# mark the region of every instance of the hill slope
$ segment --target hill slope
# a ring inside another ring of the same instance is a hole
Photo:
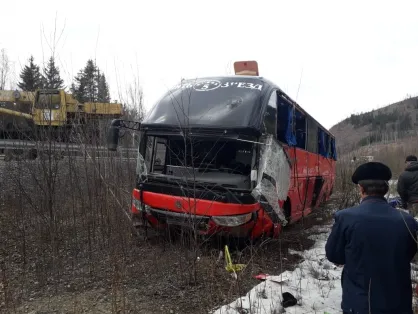
[[[367,152],[367,147],[376,146],[383,147],[397,143],[415,142],[417,147],[418,139],[418,97],[412,97],[379,109],[364,113],[353,115],[332,127],[330,130],[335,136],[337,141],[337,147],[340,153],[344,155],[358,151]]]

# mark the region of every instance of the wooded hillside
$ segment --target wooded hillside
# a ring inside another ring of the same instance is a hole
[[[336,136],[338,149],[343,154],[349,153],[357,150],[363,147],[379,143],[384,144],[388,144],[414,138],[418,139],[418,97],[412,97],[379,109],[364,113],[354,114],[331,128],[331,132]]]

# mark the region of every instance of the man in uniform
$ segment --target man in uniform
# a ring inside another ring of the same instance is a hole
[[[405,164],[406,164],[405,171],[400,175],[398,179],[397,190],[402,200],[403,208],[408,209],[413,216],[416,216],[418,213],[418,165],[417,156],[411,155],[406,157]]]
[[[335,222],[325,248],[327,257],[330,262],[340,265],[344,265],[342,276],[342,308],[344,313],[367,314],[371,313],[400,314],[412,314],[412,288],[410,263],[417,251],[416,235],[418,230],[418,224],[412,216],[390,206],[384,196],[388,193],[389,186],[388,182],[392,177],[391,171],[386,165],[376,162],[369,162],[359,166],[352,175],[352,181],[359,186],[362,202],[357,206],[339,211],[335,214]]]

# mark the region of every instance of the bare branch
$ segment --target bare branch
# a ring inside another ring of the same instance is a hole
[[[0,54],[0,90],[4,90],[6,88],[6,84],[9,79],[10,71],[10,62],[8,57],[4,48],[2,48]]]

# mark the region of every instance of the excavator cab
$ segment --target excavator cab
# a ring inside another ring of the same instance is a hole
[[[63,126],[66,122],[66,115],[65,94],[63,90],[37,90],[35,93],[35,98],[33,110],[34,121],[36,125],[43,126]]]

